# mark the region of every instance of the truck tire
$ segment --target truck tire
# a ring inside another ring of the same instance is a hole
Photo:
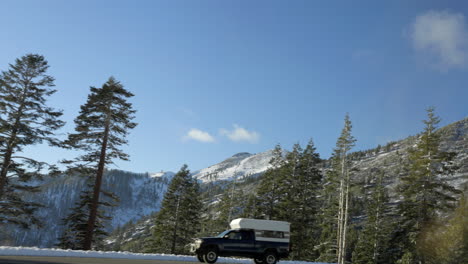
[[[207,249],[203,255],[203,258],[204,262],[209,263],[211,264],[216,262],[218,258],[218,254],[217,249],[213,247],[214,248],[211,248]]]
[[[263,263],[266,264],[276,264],[278,260],[278,258],[276,252],[272,251],[268,251],[264,254]]]
[[[200,262],[204,263],[203,254],[197,254],[197,258]]]
[[[263,263],[263,258],[254,258],[254,263],[257,264],[263,264],[264,262]]]

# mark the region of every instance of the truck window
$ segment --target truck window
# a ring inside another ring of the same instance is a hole
[[[217,237],[222,238],[226,236],[229,231],[229,230],[225,231],[224,231],[216,236]]]
[[[257,233],[257,237],[275,238],[285,238],[285,236],[284,232],[278,231],[262,230],[256,231]]]
[[[233,231],[224,236],[225,238],[235,240],[241,240],[242,238],[241,233],[237,231]]]

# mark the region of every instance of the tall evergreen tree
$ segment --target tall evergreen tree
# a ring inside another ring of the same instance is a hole
[[[351,182],[350,181],[350,162],[347,157],[355,142],[356,141],[351,134],[352,125],[348,113],[345,117],[345,123],[341,135],[338,140],[337,145],[336,153],[340,157],[339,162],[341,171],[340,176],[339,202],[338,221],[338,234],[337,238],[338,246],[338,251],[337,256],[339,264],[344,264],[346,255],[347,244],[346,243],[348,225],[349,213],[349,191]]]
[[[279,219],[287,220],[293,217],[290,217],[293,211],[299,210],[297,202],[299,202],[295,197],[299,187],[299,181],[303,164],[301,163],[303,150],[299,143],[293,145],[292,150],[286,154],[285,160],[282,165],[279,169],[280,179],[279,177],[280,182],[278,184],[277,190],[280,194],[281,199],[278,200],[277,210],[278,210]]]
[[[407,242],[406,246],[407,252],[406,257],[411,256],[414,263],[425,263],[425,255],[419,250],[418,241],[421,237],[421,231],[436,217],[437,213],[453,207],[456,200],[456,194],[460,192],[447,183],[447,175],[451,174],[453,168],[452,164],[453,154],[439,150],[440,136],[436,133],[437,125],[441,119],[435,115],[433,106],[427,110],[427,120],[424,120],[425,127],[417,142],[416,147],[409,151],[407,175],[402,177],[398,190],[403,199],[400,205],[399,210],[402,217],[402,226],[406,234]]]
[[[354,138],[351,133],[352,126],[348,113],[345,117],[344,124],[341,134],[337,141],[335,149],[332,158],[332,168],[327,174],[326,185],[322,199],[324,199],[324,203],[322,206],[322,230],[321,241],[319,247],[320,255],[319,259],[322,261],[338,262],[340,264],[345,264],[347,246],[346,242],[348,227],[350,200],[350,172],[351,162],[348,155],[356,140]],[[336,207],[337,211],[336,214],[329,209]],[[337,219],[335,224],[333,224],[333,219]],[[336,251],[336,257],[333,256]]]
[[[283,191],[285,195],[280,204],[282,219],[291,222],[291,241],[298,245],[293,251],[291,255],[292,259],[309,260],[314,260],[317,256],[314,248],[318,234],[318,220],[316,217],[319,206],[317,197],[318,195],[318,185],[321,179],[321,173],[318,166],[321,162],[319,155],[315,151],[315,147],[311,139],[306,147],[303,151],[299,144],[295,144],[292,151],[287,155],[283,170],[284,176]]]
[[[57,140],[54,136],[54,132],[65,124],[58,118],[62,115],[62,111],[57,111],[47,105],[47,98],[57,91],[51,88],[54,84],[54,78],[46,74],[49,65],[43,56],[35,54],[27,54],[9,65],[9,69],[0,73],[0,225],[11,223],[27,228],[32,224],[39,224],[38,219],[32,215],[40,204],[23,200],[20,193],[26,191],[32,192],[37,191],[37,187],[25,184],[34,177],[42,177],[42,173],[47,169],[55,170],[55,167],[28,157],[18,155],[25,147],[46,142],[52,145],[58,145]]]
[[[369,186],[367,186],[365,191],[367,196],[366,213],[367,220],[364,227],[363,231],[361,231],[357,245],[353,253],[353,263],[362,264],[378,264],[391,263],[391,254],[389,251],[389,240],[391,236],[392,226],[391,208],[389,206],[389,198],[388,193],[385,187],[385,174],[383,171],[377,170],[370,181]]]
[[[338,178],[337,171],[330,169],[326,171],[325,176],[322,181],[322,188],[320,191],[320,202],[321,206],[319,212],[320,237],[319,242],[316,246],[316,249],[319,253],[318,262],[336,262],[337,242],[337,224],[338,200],[337,196],[339,183]]]
[[[98,211],[102,183],[105,166],[112,163],[114,159],[128,160],[129,156],[120,149],[121,146],[127,143],[126,137],[131,129],[135,127],[136,123],[132,122],[136,111],[132,109],[132,104],[126,101],[134,95],[126,90],[121,83],[110,77],[108,81],[100,88],[91,87],[86,103],[82,106],[79,114],[75,121],[75,133],[70,134],[66,142],[70,147],[84,151],[86,153],[69,162],[73,164],[70,170],[79,172],[89,176],[93,175],[95,181],[89,211],[86,234],[83,243],[83,249],[87,250],[91,249]]]
[[[283,151],[280,145],[278,143],[273,151],[273,156],[270,162],[271,167],[265,172],[260,181],[257,193],[258,200],[257,201],[259,211],[262,216],[267,219],[278,219],[280,216],[278,209],[278,205],[283,195],[281,188],[284,174],[283,173],[283,168],[284,162]]]
[[[188,244],[195,235],[198,230],[200,223],[202,205],[199,186],[197,181],[191,175],[186,164],[185,164],[173,178],[163,199],[161,209],[157,215],[155,220],[155,224],[152,237],[146,246],[146,252],[152,252],[178,254],[187,253],[184,246]]]

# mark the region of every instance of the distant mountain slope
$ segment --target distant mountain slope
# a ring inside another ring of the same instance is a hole
[[[56,178],[49,178],[40,183],[42,187],[42,192],[28,195],[27,199],[35,200],[46,206],[38,211],[38,216],[44,220],[44,226],[40,229],[23,230],[13,227],[5,234],[0,233],[0,245],[15,245],[48,247],[53,246],[63,230],[60,220],[68,215],[69,209],[73,207],[81,191],[85,186],[85,179],[81,177],[60,176]],[[108,232],[131,221],[135,222],[155,212],[159,211],[160,205],[168,184],[174,175],[174,172],[162,172],[142,174],[112,170],[105,175],[103,190],[112,190],[120,199],[119,205],[108,212],[114,217],[108,227]],[[228,180],[260,174],[266,170],[271,157],[272,151],[267,151],[259,154],[240,153],[233,156],[220,163],[194,173],[194,177],[198,178],[201,182]],[[209,173],[216,173],[216,177],[210,178]]]
[[[237,177],[238,178],[246,177],[263,173],[270,167],[269,163],[272,157],[273,151],[269,150],[264,152],[256,154],[252,154],[244,152],[236,154],[229,158],[219,163],[198,171],[194,171],[194,177],[198,179],[204,183],[221,180],[231,180]]]
[[[63,230],[61,223],[61,219],[67,216],[71,207],[73,207],[80,193],[85,186],[85,179],[82,177],[61,176],[59,177],[46,179],[42,184],[42,192],[33,194],[26,198],[43,204],[45,207],[38,210],[38,215],[43,221],[44,226],[39,229],[33,228],[29,230],[20,229],[13,227],[9,230],[8,234],[0,233],[0,243],[4,245],[38,246],[43,247],[51,247],[57,242],[56,240],[61,234]],[[157,177],[151,177],[151,175],[134,173],[112,170],[105,174],[103,186],[103,190],[112,190],[120,199],[118,206],[113,208],[108,212],[113,218],[108,227],[109,231],[130,221],[135,221],[160,209],[160,204],[169,182],[174,174],[171,172],[164,173]]]
[[[411,136],[399,141],[390,143],[386,146],[374,149],[364,152],[356,152],[351,155],[354,161],[354,165],[357,170],[354,176],[355,181],[366,184],[372,173],[375,173],[375,169],[383,169],[389,178],[388,183],[391,190],[390,194],[395,194],[394,189],[399,182],[398,176],[399,172],[402,168],[402,160],[406,159],[408,154],[408,150],[417,144],[418,136]],[[464,119],[441,128],[437,132],[441,137],[440,150],[457,153],[454,159],[454,164],[458,167],[453,175],[447,177],[448,181],[454,186],[460,189],[464,189],[463,185],[467,184],[468,178],[468,118]]]

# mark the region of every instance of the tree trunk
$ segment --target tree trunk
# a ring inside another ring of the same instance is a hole
[[[85,235],[83,249],[86,250],[91,250],[94,229],[97,216],[97,212],[99,203],[99,197],[101,189],[102,181],[106,159],[106,153],[109,133],[110,127],[110,120],[108,119],[105,127],[103,141],[101,147],[100,159],[99,161],[94,188],[93,195],[90,208],[90,214],[88,220],[86,233]]]
[[[337,236],[337,260],[339,261],[341,257],[341,244],[342,236],[343,218],[343,203],[344,205],[343,198],[344,197],[343,190],[343,179],[340,179],[339,198],[338,217]]]
[[[341,261],[343,253],[343,246],[342,248],[344,237],[344,224],[343,226],[344,219],[345,209],[344,211],[345,197],[344,185],[345,177],[345,172],[346,154],[346,150],[344,149],[342,150],[341,173],[340,181],[339,198],[339,203],[338,222],[337,247],[338,245],[337,254],[337,260],[339,264],[343,263]]]
[[[347,223],[348,217],[349,197],[349,175],[347,171],[346,172],[346,185],[345,198],[344,215],[343,232],[342,237],[341,256],[341,261],[339,261],[340,264],[344,264],[345,263],[346,251],[346,243]]]

